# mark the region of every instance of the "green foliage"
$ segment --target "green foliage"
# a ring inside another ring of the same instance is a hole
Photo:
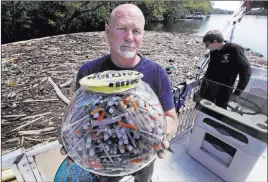
[[[17,2],[13,1],[9,2],[4,2],[6,1],[2,2],[2,28],[1,26],[2,34],[2,39],[5,40],[12,40],[10,41],[16,40],[17,36],[16,37],[15,32],[21,32],[25,35],[23,36],[28,36],[30,27],[31,29],[32,21],[30,15],[26,8],[27,8],[27,3]]]
[[[3,1],[1,6],[2,10],[2,36],[1,43],[5,43],[10,42],[28,39],[67,33],[71,33],[85,31],[89,31],[104,30],[104,25],[108,20],[110,12],[117,6],[124,3],[130,3],[127,1]],[[166,1],[162,0],[158,1],[150,0],[144,0],[142,1],[136,1],[130,2],[137,5],[141,9],[145,16],[146,24],[148,24],[153,21],[172,20],[175,18],[179,18],[188,13],[199,11],[205,14],[210,14],[212,10],[212,3],[209,1]]]
[[[213,4],[209,1],[183,1],[184,3],[184,7],[188,12],[189,13],[200,12],[205,15],[211,14],[212,10],[212,8]]]
[[[184,16],[187,12],[184,6],[184,2],[182,1],[165,1],[165,5],[166,9],[165,13],[163,15],[165,20],[169,21],[174,19],[175,18],[179,18]]]
[[[93,26],[97,27],[101,25],[103,23],[108,22],[109,14],[109,9],[107,7],[103,6],[101,7],[97,10],[93,12],[91,22]]]
[[[234,11],[224,10],[218,8],[214,8],[216,9],[213,9],[212,14],[233,14]]]
[[[165,6],[163,1],[145,0],[143,1],[132,2],[134,3],[132,4],[136,4],[142,11],[145,17],[146,23],[150,23],[155,17],[162,16],[165,11]]]

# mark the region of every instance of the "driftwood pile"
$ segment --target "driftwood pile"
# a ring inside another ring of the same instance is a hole
[[[28,148],[42,142],[56,140],[59,135],[59,131],[67,104],[71,98],[75,88],[75,81],[76,74],[79,68],[85,61],[100,57],[110,52],[104,32],[92,32],[90,33],[81,33],[66,35],[62,35],[13,43],[2,45],[2,77],[1,81],[2,89],[1,117],[2,133],[2,154],[16,149],[21,147]],[[191,79],[194,75],[196,69],[195,65],[204,57],[205,49],[202,43],[202,38],[197,36],[186,34],[151,32],[146,32],[143,46],[141,50],[141,54],[148,58],[157,62],[163,67],[174,66],[174,70],[170,76],[171,83],[173,86],[187,79]],[[249,59],[251,64],[267,68],[267,60],[256,53],[246,49],[246,54]]]

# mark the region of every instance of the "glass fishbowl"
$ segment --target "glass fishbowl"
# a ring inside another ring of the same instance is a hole
[[[75,93],[69,104],[64,117],[61,132],[61,136],[63,144],[71,158],[80,166],[95,174],[106,176],[124,176],[135,172],[146,166],[156,158],[157,151],[161,149],[161,144],[165,138],[166,131],[166,122],[164,112],[158,98],[149,85],[141,80],[143,74],[136,71],[124,70],[122,71],[107,71],[89,75],[80,80],[81,87]]]

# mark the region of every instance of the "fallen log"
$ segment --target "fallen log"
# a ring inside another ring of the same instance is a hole
[[[51,114],[51,112],[47,112],[45,113],[39,114],[31,116],[28,116],[20,119],[20,120],[24,120],[31,119],[37,117],[44,116],[50,114]]]
[[[40,84],[44,83],[46,80],[47,82],[47,79],[49,78],[45,77],[41,79]]]
[[[69,86],[73,83],[73,79],[70,80],[64,83],[59,86],[61,88]]]
[[[32,89],[33,88],[35,88],[40,84],[37,84],[33,85]]]
[[[43,139],[29,138],[31,137],[26,137],[23,139],[30,141],[42,142],[45,141],[55,140],[58,138],[56,137],[51,137]]]
[[[19,142],[19,138],[11,138],[13,139],[9,139],[5,141],[1,144],[4,144],[2,145],[10,143]]]
[[[50,76],[49,78],[48,76],[48,80],[49,82],[53,87],[57,95],[64,103],[69,104],[70,100],[65,96],[64,96],[59,88],[53,81]]]
[[[58,101],[58,99],[53,99],[39,100],[31,100],[29,99],[21,102],[25,103],[36,102],[52,102],[50,101],[54,102],[52,101]]]
[[[57,131],[55,127],[47,127],[49,128],[45,128],[40,130],[36,130],[20,131],[19,130],[18,135],[22,136],[23,135],[37,135],[48,134],[57,132]]]
[[[1,117],[3,118],[14,118],[25,117],[27,115],[25,114],[22,114],[18,115],[7,115]]]
[[[22,136],[20,145],[22,148],[25,140],[25,138],[26,137]]]
[[[39,142],[43,142],[43,139],[38,139],[27,137],[25,137],[25,140]]]
[[[44,118],[44,116],[40,116],[40,117],[26,123],[10,131],[11,132],[19,130],[26,127],[26,126],[30,125],[39,120],[43,118]]]
[[[12,120],[16,120],[18,118],[14,118],[16,119],[12,119],[11,122],[10,120],[8,121],[4,119],[2,119],[1,124],[2,126],[11,124],[12,122],[11,123]]]
[[[63,75],[68,73],[68,71],[58,71],[54,70],[56,71],[50,70],[45,70],[45,72],[53,74],[63,74]]]

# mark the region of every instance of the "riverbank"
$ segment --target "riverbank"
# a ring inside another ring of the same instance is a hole
[[[61,125],[66,105],[62,100],[58,98],[51,84],[49,77],[58,85],[65,96],[70,99],[73,93],[73,84],[71,84],[79,68],[83,62],[102,56],[109,53],[109,49],[104,32],[89,32],[87,33],[81,33],[48,37],[26,41],[2,45],[2,101],[1,105],[2,113],[2,152],[7,152],[13,150],[22,146],[26,148],[45,141],[57,139],[58,133],[58,129]],[[144,40],[144,44],[140,52],[144,56],[159,63],[162,67],[174,66],[174,71],[169,76],[173,86],[187,79],[191,79],[194,75],[196,69],[195,66],[204,57],[205,49],[202,41],[202,37],[186,34],[158,32],[146,32]],[[246,55],[252,65],[267,68],[267,60],[250,50],[246,50]],[[18,129],[10,133],[9,132],[18,127]]]

